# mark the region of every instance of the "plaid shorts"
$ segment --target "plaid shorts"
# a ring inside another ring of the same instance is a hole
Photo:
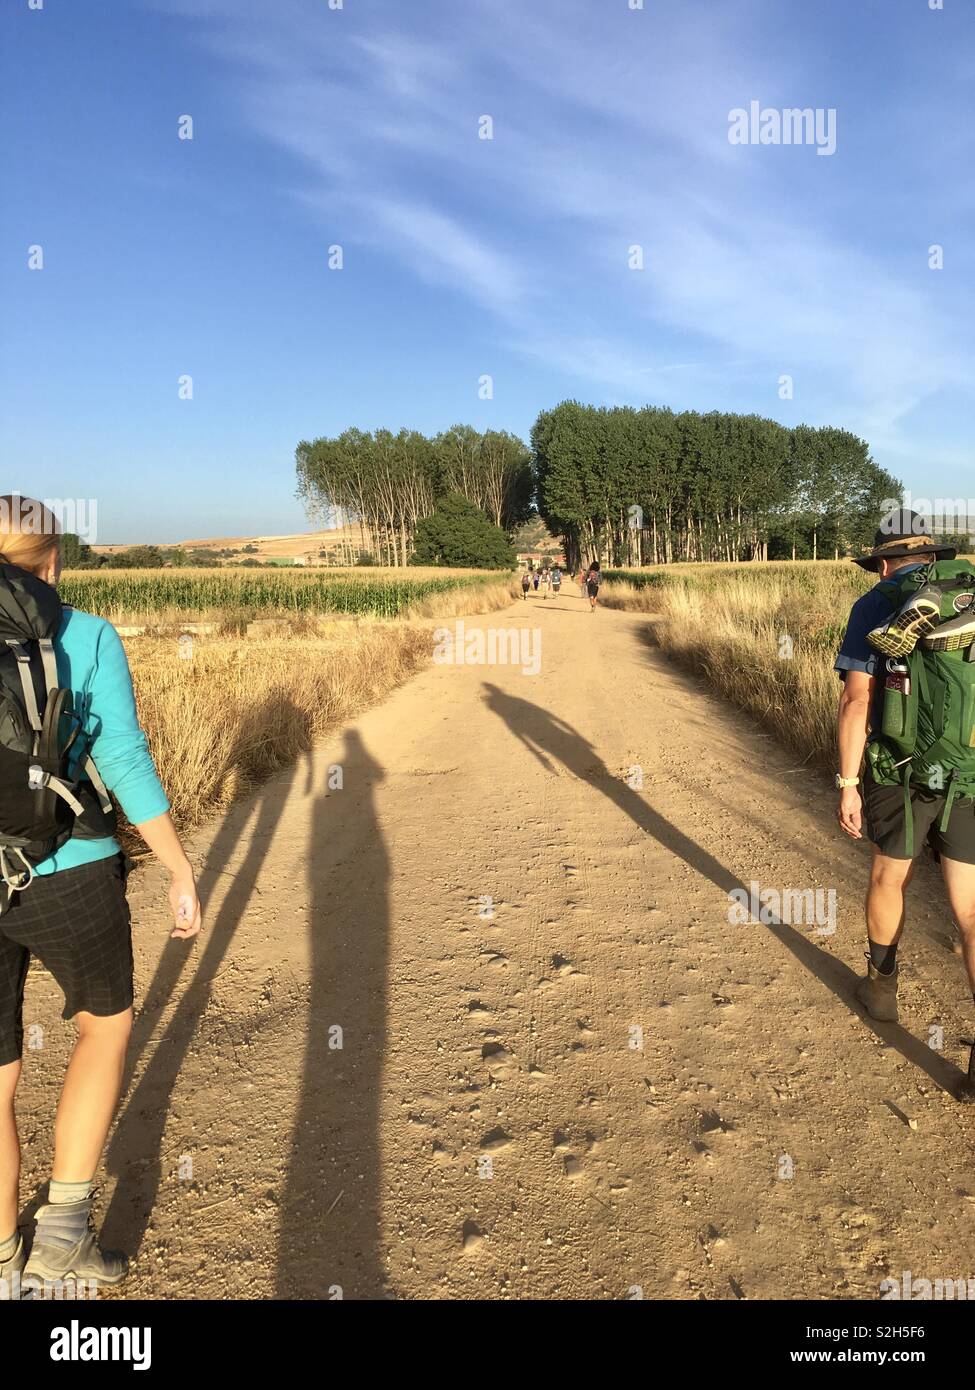
[[[125,891],[126,867],[121,854],[37,878],[21,893],[16,893],[0,915],[0,1066],[20,1059],[23,1045],[23,995],[30,957],[36,957],[55,979],[66,997],[62,1018],[69,1019],[81,1010],[97,1016],[109,1016],[125,1011],[133,1002],[133,964],[130,917]]]

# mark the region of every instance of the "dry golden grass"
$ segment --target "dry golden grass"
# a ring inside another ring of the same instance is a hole
[[[197,824],[302,755],[324,734],[385,696],[429,660],[432,645],[426,630],[406,624],[373,624],[344,640],[303,638],[263,641],[195,640],[192,660],[180,657],[173,639],[140,639],[128,644],[140,715],[178,824],[184,828]]]
[[[509,605],[516,593],[508,575],[496,583],[432,596],[406,617],[392,620],[323,618],[297,620],[284,635],[254,638],[194,637],[191,657],[183,657],[177,635],[126,638],[140,716],[178,824],[188,829],[309,751],[316,740],[380,700],[430,660],[434,648],[431,620],[495,611]]]
[[[503,579],[471,589],[459,589],[421,599],[404,610],[403,618],[413,621],[458,617],[473,613],[484,614],[496,611],[507,606],[514,598],[521,598],[520,585],[515,578],[507,575]]]
[[[601,606],[629,611],[658,614],[661,608],[660,590],[654,587],[640,587],[625,581],[604,582],[600,587],[599,602]]]

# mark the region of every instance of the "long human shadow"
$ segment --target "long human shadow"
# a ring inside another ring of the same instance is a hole
[[[347,730],[340,763],[326,770],[314,800],[306,852],[309,883],[310,989],[299,1096],[290,1146],[290,1165],[281,1196],[275,1296],[284,1299],[377,1299],[387,1296],[381,1245],[382,1166],[380,1112],[386,1035],[390,922],[389,857],[375,807],[374,789],[385,777],[384,769],[372,758],[357,731]],[[342,789],[335,788],[335,766],[341,767]]]
[[[553,773],[558,763],[602,793],[640,827],[724,893],[744,892],[749,901],[749,889],[727,868],[655,810],[627,784],[611,774],[594,749],[572,726],[531,702],[510,695],[491,683],[484,683],[485,702],[547,770]],[[795,955],[798,961],[833,992],[846,1008],[870,1027],[876,1036],[926,1073],[935,1084],[951,1093],[966,1078],[959,1068],[899,1025],[878,1023],[867,1016],[853,996],[858,977],[842,960],[822,950],[798,930],[774,917],[762,925]]]
[[[198,957],[186,941],[168,939],[135,1024],[126,1065],[122,1107],[106,1152],[105,1169],[118,1178],[102,1228],[106,1245],[135,1255],[142,1241],[163,1180],[162,1143],[172,1096],[198,1025],[210,1001],[214,981],[253,895],[284,806],[301,780],[302,764],[297,765],[288,779],[274,779],[255,795],[230,808],[220,825],[200,874],[199,888],[205,923]],[[254,715],[254,728],[289,727],[289,742],[297,730],[300,743],[311,749],[310,718],[285,696],[274,692]],[[136,1086],[128,1090],[142,1057],[154,1039],[159,1018],[195,959],[195,968]],[[213,922],[206,920],[207,902],[241,842],[248,846]],[[310,752],[305,759],[306,793],[310,792]]]

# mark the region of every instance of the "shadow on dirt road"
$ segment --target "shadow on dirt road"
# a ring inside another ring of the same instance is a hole
[[[734,890],[750,894],[745,885],[711,854],[653,809],[646,800],[608,770],[593,746],[572,727],[544,709],[486,682],[483,686],[487,705],[549,772],[557,763],[580,779],[590,783],[642,829],[727,895]],[[843,961],[818,947],[805,933],[773,917],[765,928],[792,952],[799,962],[834,993],[840,1002],[870,1027],[885,1044],[892,1047],[940,1087],[952,1094],[965,1077],[958,1067],[898,1024],[879,1024],[868,1018],[853,996],[858,977]]]

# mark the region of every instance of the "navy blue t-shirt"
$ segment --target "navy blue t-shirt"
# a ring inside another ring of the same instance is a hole
[[[852,607],[846,632],[834,665],[842,680],[848,671],[859,671],[877,677],[871,710],[870,723],[873,732],[881,727],[884,696],[884,656],[868,644],[867,633],[889,620],[893,610],[889,600],[875,587],[857,600]],[[897,571],[898,578],[909,571],[921,566],[911,565]]]

